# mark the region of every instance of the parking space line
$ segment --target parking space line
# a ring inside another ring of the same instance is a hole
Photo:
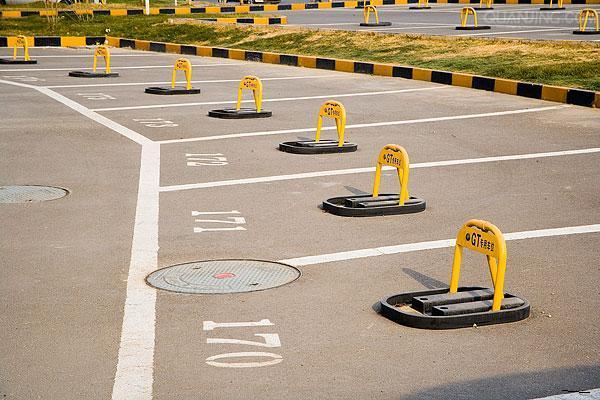
[[[529,30],[511,31],[495,32],[475,33],[455,35],[456,36],[464,37],[469,36],[482,36],[495,35],[506,34],[529,33],[541,32],[564,31],[569,31],[575,29],[572,27],[568,28],[555,28],[543,29]]]
[[[88,67],[73,67],[69,68],[51,68],[29,69],[0,69],[0,72],[26,72],[49,71],[62,71],[85,70],[91,70],[94,68]],[[173,69],[173,64],[169,65],[163,65],[155,66],[157,65],[145,66],[119,66],[117,67],[113,66],[113,69],[119,70],[130,69],[146,69],[169,68]],[[195,64],[191,66],[196,67],[211,67],[234,66],[238,66],[242,63],[229,63],[202,64]]]
[[[37,55],[31,54],[31,58],[91,58],[90,54],[82,54],[60,55]],[[111,53],[111,58],[122,57],[154,57],[154,53],[146,54],[129,54]],[[34,47],[30,47],[30,49],[32,48]]]
[[[393,94],[443,89],[448,86],[435,86],[433,87],[419,88],[403,89],[386,91],[372,92],[366,92],[339,94],[313,96],[291,97],[286,98],[264,99],[261,101],[264,103],[277,102],[298,101],[316,99],[338,98],[367,96]],[[223,104],[236,104],[238,100],[229,100],[227,101],[197,102],[189,103],[178,103],[136,106],[131,106],[95,109],[93,110],[99,112],[144,109],[162,108],[195,106]],[[254,100],[243,100],[242,103],[254,103]]]
[[[405,120],[347,125],[346,130],[351,129],[414,124],[469,119],[482,118],[522,114],[540,112],[555,110],[570,107],[569,105],[558,105],[551,106],[504,111],[461,115]],[[190,142],[219,140],[240,138],[300,133],[315,132],[316,128],[305,128],[251,132],[199,137],[158,141],[157,143],[164,144],[185,143]],[[321,131],[330,130],[336,130],[334,125],[329,127],[323,127]]]
[[[278,262],[298,267],[303,266],[371,257],[403,253],[452,247],[455,245],[455,239],[440,240],[420,242],[364,249],[310,256],[279,260]],[[543,229],[508,233],[504,233],[504,239],[507,241],[547,237],[594,233],[600,232],[600,224],[595,224],[591,225],[575,226],[567,227]]]
[[[92,87],[112,87],[125,86],[148,85],[171,84],[171,81],[162,81],[160,82],[136,82],[114,83],[87,84],[65,85],[61,85],[45,86],[48,88],[69,88]],[[341,74],[335,75],[331,74],[332,75],[319,75],[297,76],[281,77],[265,78],[261,78],[261,81],[295,80],[300,79],[309,79],[330,78],[335,77],[339,78],[348,76]],[[239,79],[218,79],[216,80],[201,80],[191,81],[191,83],[220,83],[239,82]],[[178,83],[185,83],[185,81],[177,82]]]
[[[366,173],[371,173],[375,171],[375,167],[358,168],[331,170],[262,177],[217,181],[202,183],[175,185],[160,187],[160,192],[171,192],[184,190],[209,188],[281,181],[343,175]],[[595,148],[524,154],[486,157],[465,159],[460,159],[430,162],[414,163],[410,164],[410,169],[428,168],[472,164],[507,161],[531,159],[577,155],[599,153],[600,148]],[[395,170],[395,167],[383,167],[383,170]]]
[[[0,80],[0,84],[5,84],[33,89],[63,104],[86,117],[139,144],[142,146],[137,200],[125,302],[117,368],[112,396],[112,400],[125,400],[129,399],[152,400],[155,324],[156,290],[145,284],[145,277],[158,268],[158,230],[160,162],[160,145],[134,131],[98,114],[50,89],[16,82]]]

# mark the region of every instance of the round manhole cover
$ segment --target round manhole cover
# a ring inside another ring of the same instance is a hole
[[[276,262],[253,260],[222,260],[202,261],[171,266],[156,271],[147,276],[147,281],[150,285],[160,289],[182,293],[210,294],[235,293],[258,291],[277,287],[291,282],[297,279],[301,274],[299,270],[293,267]]]
[[[0,186],[0,203],[24,203],[45,201],[58,199],[67,195],[68,191],[64,189],[55,187],[28,185],[22,186]]]

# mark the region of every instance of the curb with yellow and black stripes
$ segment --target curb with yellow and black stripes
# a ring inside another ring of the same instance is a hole
[[[369,0],[365,1],[334,1],[303,3],[251,5],[227,6],[187,7],[155,8],[150,8],[150,15],[166,14],[181,15],[200,13],[241,13],[269,11],[298,11],[315,9],[346,8],[364,7],[365,4],[377,6],[384,5],[405,5],[415,3],[419,0]],[[58,10],[58,15],[73,14],[77,13],[82,14],[117,16],[143,15],[143,9],[137,8],[135,9],[102,9],[72,10]],[[46,10],[8,10],[0,12],[0,18],[17,18],[31,16],[43,16],[56,15],[56,11]],[[493,4],[524,5],[534,5],[549,4],[551,0],[494,0]],[[479,4],[481,0],[430,0],[429,3],[436,4]],[[564,0],[564,4],[582,5],[589,4],[600,4],[600,0]],[[276,21],[270,24],[277,24]]]
[[[600,92],[531,83],[505,79],[480,76],[475,75],[388,64],[308,56],[283,54],[277,53],[224,48],[167,43],[111,37],[107,37],[108,44],[115,47],[129,48],[141,50],[200,56],[225,58],[311,68],[394,77],[418,80],[514,95],[531,98],[590,107],[600,107]]]
[[[460,73],[397,65],[349,60],[245,50],[169,43],[112,37],[27,37],[30,46],[83,46],[107,43],[112,47],[129,48],[139,50],[209,57],[227,58],[231,59],[346,72],[367,74],[425,81],[513,95],[582,106],[600,108],[600,92],[525,82]],[[13,47],[17,37],[0,37],[0,47]]]

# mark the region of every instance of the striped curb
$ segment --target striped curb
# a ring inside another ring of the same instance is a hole
[[[514,95],[537,99],[590,107],[600,107],[600,92],[524,82],[506,79],[485,77],[476,75],[389,64],[307,56],[214,47],[167,43],[111,37],[106,37],[110,46],[141,50],[233,59],[329,70],[354,73],[359,73],[418,80]]]
[[[289,11],[319,9],[364,7],[365,3],[377,6],[384,5],[403,5],[417,3],[419,0],[372,0],[368,1],[341,1],[310,3],[300,3],[269,5],[214,6],[200,7],[151,8],[150,15],[166,14],[177,15],[185,15],[199,13],[242,13],[268,11]],[[143,15],[143,9],[92,9],[88,10],[58,10],[58,15],[69,14],[85,14],[119,16]],[[0,18],[16,18],[32,16],[41,16],[56,15],[56,11],[44,10],[8,10],[0,12]],[[525,5],[534,5],[549,4],[550,0],[494,0],[494,4]],[[479,4],[480,0],[430,0],[429,3],[436,4]],[[564,0],[564,4],[582,5],[589,4],[600,4],[600,0]]]
[[[84,46],[107,42],[111,46],[138,50],[231,59],[337,71],[404,78],[495,92],[536,99],[583,106],[600,108],[600,92],[525,82],[460,73],[389,64],[309,56],[282,54],[278,53],[169,43],[111,37],[28,37],[28,44],[32,46]],[[0,47],[13,47],[16,37],[0,37]]]

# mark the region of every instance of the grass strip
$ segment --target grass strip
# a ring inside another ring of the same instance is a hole
[[[390,63],[473,74],[591,90],[600,91],[600,42],[560,41],[539,41],[496,39],[436,37],[420,35],[390,34],[290,28],[204,24],[190,24],[169,16],[159,15],[122,18],[98,16],[84,23],[66,17],[59,20],[55,27],[51,27],[38,17],[1,21],[0,35],[104,35],[107,28],[112,36],[178,43],[235,48],[251,50]],[[217,17],[204,14],[193,17]]]

